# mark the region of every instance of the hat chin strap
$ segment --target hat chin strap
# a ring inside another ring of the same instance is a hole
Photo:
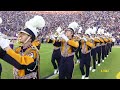
[[[25,42],[22,44],[26,44],[31,37],[29,36]]]

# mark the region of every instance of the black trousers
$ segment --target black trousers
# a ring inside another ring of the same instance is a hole
[[[96,69],[96,48],[95,48],[91,50],[91,54],[93,61],[93,69]]]
[[[114,46],[114,42],[112,42],[112,46]]]
[[[112,41],[110,44],[110,51],[108,52],[112,52]]]
[[[81,53],[80,68],[80,72],[81,70],[82,75],[86,75],[87,78],[89,76],[89,72],[90,64],[91,60],[90,53],[85,54]],[[84,69],[84,65],[86,69],[85,71]],[[85,72],[86,70],[86,74]]]
[[[106,48],[106,54],[109,55],[110,47],[110,43],[107,43]]]
[[[103,45],[102,48],[102,60],[104,60],[106,54],[105,45]]]
[[[99,46],[95,49],[97,49],[98,59],[98,64],[100,64],[101,58],[102,52],[101,54],[102,50],[102,48],[103,47]]]
[[[71,56],[67,57],[65,57],[61,56],[61,59],[59,69],[59,79],[72,79],[72,77],[74,66],[74,62],[73,58],[74,60],[74,55]]]
[[[59,66],[61,58],[61,54],[60,49],[56,49],[58,50],[54,50],[52,56],[51,61],[54,68],[55,69],[57,69]],[[56,62],[57,60],[57,64]]]

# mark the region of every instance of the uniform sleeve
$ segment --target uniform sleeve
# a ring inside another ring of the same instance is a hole
[[[36,47],[37,47],[38,50],[40,50],[41,43],[39,41],[35,41],[31,44]]]
[[[112,39],[110,37],[110,42],[112,42]]]
[[[15,52],[18,53],[20,52],[21,48],[22,47],[19,47],[15,49]]]
[[[109,42],[108,41],[105,37],[104,40],[105,42]]]
[[[79,44],[78,41],[70,40],[68,40],[68,44],[71,46],[72,46],[76,48],[78,48]]]
[[[23,65],[28,65],[33,62],[34,62],[34,60],[31,56],[25,55],[27,56],[21,56],[21,55],[16,53],[11,49],[9,49],[6,53],[10,56],[16,61],[20,64]]]
[[[27,67],[24,65],[22,65],[15,60],[9,55],[6,53],[7,52],[2,49],[0,49],[0,56],[1,60],[3,60],[8,63],[12,65],[16,68],[20,70],[21,69],[23,69]]]
[[[100,38],[99,40],[103,43],[104,43],[103,39]]]
[[[36,41],[32,43],[34,46],[39,46],[40,43],[37,41]]]
[[[99,43],[100,41],[99,40],[95,38],[94,41]]]
[[[112,43],[112,39],[110,38],[108,38],[110,43],[111,41]]]
[[[94,44],[88,41],[87,40],[86,45],[87,45],[92,48],[94,47]]]

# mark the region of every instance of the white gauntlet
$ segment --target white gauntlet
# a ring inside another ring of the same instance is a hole
[[[66,34],[61,34],[60,37],[63,38],[67,43],[68,41],[69,40],[67,36],[64,35]]]
[[[3,50],[4,49],[9,46],[10,42],[10,40],[2,38],[0,38],[0,46]]]
[[[87,41],[87,39],[85,37],[81,38],[85,41]]]
[[[53,34],[52,36],[51,34],[50,39],[55,40],[55,38]]]

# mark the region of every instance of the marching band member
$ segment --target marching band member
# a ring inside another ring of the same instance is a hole
[[[79,43],[73,39],[74,33],[77,28],[78,30],[78,24],[76,22],[72,22],[71,25],[70,23],[67,29],[65,29],[65,35],[63,32],[62,35],[59,31],[58,34],[59,32],[59,38],[60,36],[63,40],[61,42],[61,59],[59,69],[59,79],[63,79],[67,78],[68,79],[72,79],[72,77],[74,66],[74,59],[73,61],[74,57],[75,51],[78,47],[79,45]]]
[[[110,54],[112,49],[112,45],[113,39],[112,41],[112,36],[109,32],[108,38],[109,40],[109,48],[108,55],[110,51]]]
[[[105,52],[106,54],[105,49],[105,41],[103,37],[104,37],[104,30],[100,28],[99,27],[98,32],[100,35],[99,39],[101,42],[101,54],[102,62],[104,62]]]
[[[25,29],[19,32],[18,37],[20,43],[22,43],[22,46],[19,47],[14,50],[10,48],[9,44],[9,40],[2,38],[0,38],[0,48],[1,46],[0,54],[0,58],[1,58],[8,63],[14,66],[13,75],[14,73],[14,78],[17,79],[37,79],[41,78],[38,76],[40,76],[38,72],[40,71],[38,71],[39,63],[39,53],[36,48],[36,47],[32,45],[32,43],[36,38],[38,34],[38,29],[36,28],[43,28],[45,26],[45,22],[43,18],[44,17],[39,16],[35,16],[35,17],[26,22],[25,27]]]
[[[83,37],[81,41],[81,47],[82,45],[81,53],[81,57],[80,66],[80,70],[82,74],[82,78],[80,79],[89,79],[90,63],[91,61],[91,50],[94,46],[91,42],[87,36],[85,37]],[[90,31],[86,30],[85,34],[89,34],[89,32]],[[85,71],[84,69],[84,65],[85,67],[86,70]],[[86,74],[85,72],[86,71]]]
[[[60,49],[61,45],[61,42],[59,38],[55,33],[54,35],[50,35],[50,38],[46,41],[49,43],[53,43],[53,47],[54,46],[51,60],[52,64],[54,68],[54,74],[59,74],[59,66],[61,58],[61,53]],[[58,27],[58,29],[56,31],[62,28]],[[56,59],[57,63],[55,61]]]
[[[94,46],[91,51],[91,55],[93,60],[93,67],[92,72],[95,72],[96,70],[96,63],[97,59],[96,61],[97,50],[96,43],[97,43],[101,42],[96,38],[95,37],[96,29],[97,31],[96,27],[92,27],[94,28],[91,30],[91,40]],[[99,62],[100,62],[100,61],[99,60]],[[99,65],[99,64],[98,63],[98,65]]]
[[[104,34],[104,38],[106,39],[103,40],[107,40],[104,42],[106,43],[105,46],[105,51],[106,51],[105,55],[106,59],[108,57],[109,49],[109,43],[110,41],[108,37],[109,33],[108,32]]]
[[[96,52],[98,61],[97,59],[96,61],[96,65],[97,63],[99,67],[100,66],[101,60],[101,52],[102,48],[101,47],[101,43],[104,42],[100,37],[100,34],[98,32],[97,35],[96,34],[95,38],[100,41],[95,43],[96,47]]]
[[[108,40],[105,36],[103,32],[101,38],[103,39],[104,43],[102,46],[102,62],[104,62],[104,59],[108,58],[107,57],[107,44]]]
[[[107,31],[105,38],[106,36],[107,41],[106,48],[106,53],[107,57],[108,57],[111,46],[111,43],[112,41],[109,36],[110,35]]]

